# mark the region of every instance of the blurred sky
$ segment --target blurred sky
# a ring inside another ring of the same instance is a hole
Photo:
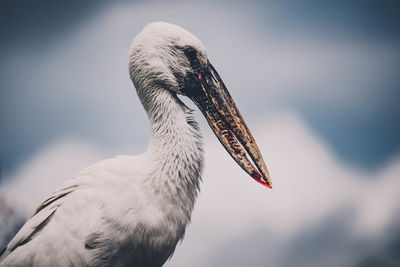
[[[111,147],[124,144],[133,137],[139,135],[132,126],[127,128],[125,133],[110,133],[115,124],[132,121],[128,114],[133,112],[131,99],[123,102],[125,110],[109,110],[114,107],[109,97],[117,98],[115,91],[124,99],[133,91],[126,70],[127,61],[126,54],[131,40],[146,23],[157,20],[163,20],[178,24],[197,34],[207,47],[210,57],[227,81],[243,110],[253,114],[267,113],[276,110],[289,108],[298,111],[308,123],[329,142],[338,157],[349,163],[371,169],[378,168],[400,150],[399,104],[400,34],[398,7],[395,1],[326,1],[215,2],[165,1],[161,2],[53,1],[3,1],[0,18],[2,38],[0,46],[1,104],[0,120],[2,127],[0,134],[1,161],[4,174],[10,172],[23,160],[49,141],[67,133],[87,138]],[[124,117],[112,118],[116,111]],[[246,100],[249,96],[253,94],[252,102]]]
[[[29,181],[30,177],[39,177],[38,170],[46,173],[43,177],[60,174],[54,181],[61,181],[81,168],[95,160],[118,154],[137,154],[146,150],[148,135],[148,122],[129,77],[127,52],[133,38],[147,23],[162,20],[180,25],[196,35],[206,46],[209,58],[223,79],[251,128],[258,132],[255,137],[265,143],[264,156],[277,175],[284,177],[294,173],[286,173],[285,168],[299,167],[300,181],[310,173],[310,180],[327,175],[314,184],[316,190],[325,183],[341,181],[355,190],[342,193],[356,211],[364,210],[354,203],[367,201],[369,194],[360,194],[360,199],[349,199],[365,184],[371,185],[362,192],[374,193],[372,185],[388,188],[400,185],[394,177],[400,177],[397,166],[400,146],[400,5],[395,1],[114,1],[16,1],[1,2],[0,27],[1,36],[0,49],[0,161],[4,188],[13,185],[17,194],[23,194],[27,187],[32,188],[40,182],[32,178],[32,184],[17,181]],[[324,203],[332,207],[327,214],[313,217],[318,229],[301,236],[279,239],[276,233],[267,235],[278,246],[276,254],[295,251],[304,244],[329,244],[335,233],[332,229],[349,228],[347,211],[336,210],[342,203],[328,200]],[[332,250],[340,255],[360,246],[360,259],[371,254],[370,262],[377,259],[374,253],[385,255],[389,253],[384,249],[393,247],[387,231],[382,230],[377,236],[368,238],[362,235],[352,239],[338,237]],[[397,236],[400,228],[393,220],[398,217],[386,214],[379,227],[393,227]],[[203,118],[197,114],[208,145],[217,146]],[[399,211],[399,206],[389,193],[387,199],[376,200],[391,211]],[[244,237],[236,236],[237,243],[256,241],[257,234],[244,230]],[[306,169],[297,165],[301,158],[288,156],[299,154],[316,162],[305,162]],[[291,260],[277,257],[274,261],[281,266],[293,266]],[[30,199],[28,194],[24,202],[15,204],[16,215]],[[174,261],[179,266],[195,266],[179,257]],[[359,261],[344,257],[343,266],[352,266]],[[205,261],[197,266],[218,266],[210,255],[209,262]],[[377,240],[370,248],[358,245],[365,240]],[[294,219],[283,217],[282,220],[293,220],[294,224],[302,222],[301,213]],[[315,166],[326,163],[329,168],[313,172]],[[287,135],[286,131],[296,133],[287,140],[278,137]],[[291,144],[286,152],[279,151],[275,146],[285,147]],[[204,222],[207,213],[202,217],[199,203],[199,221]],[[311,266],[310,262],[304,261],[299,266]],[[276,135],[270,135],[274,130],[270,125],[276,125]],[[367,206],[366,211],[376,211],[371,206]],[[258,257],[261,267],[266,262]],[[21,211],[21,219],[29,212]],[[39,187],[37,196],[44,194]],[[267,230],[274,233],[276,228],[272,227]],[[286,160],[286,167],[278,167]],[[194,236],[204,230],[193,231]],[[338,214],[338,220],[330,220]],[[281,233],[289,233],[286,227]],[[206,161],[213,162],[209,155]],[[233,161],[225,166],[234,166]],[[220,254],[229,254],[228,249]],[[184,254],[178,250],[176,256]],[[192,228],[197,229],[195,220]],[[221,238],[220,243],[229,241]]]

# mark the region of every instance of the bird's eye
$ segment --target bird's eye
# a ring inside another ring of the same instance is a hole
[[[194,71],[199,71],[201,68],[201,64],[196,52],[192,47],[188,47],[183,50],[185,55],[189,61]]]
[[[193,59],[197,58],[196,52],[192,47],[188,47],[184,49],[184,52],[186,56],[189,60],[190,61],[195,60]]]

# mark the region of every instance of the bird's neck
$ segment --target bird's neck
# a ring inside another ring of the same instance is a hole
[[[145,102],[141,99],[149,116],[151,133],[150,142],[148,149],[146,153],[147,160],[151,165],[149,167],[151,188],[160,194],[164,201],[170,200],[176,205],[183,205],[182,208],[192,210],[195,199],[198,193],[203,164],[203,146],[197,123],[192,116],[192,111],[181,102],[174,93],[164,89],[160,89],[151,94]]]

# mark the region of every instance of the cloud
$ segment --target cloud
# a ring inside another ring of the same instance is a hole
[[[315,134],[302,118],[291,111],[258,118],[257,125],[249,124],[262,151],[272,176],[274,188],[270,190],[256,183],[236,165],[208,129],[204,129],[206,144],[206,169],[203,179],[202,189],[192,217],[192,224],[188,227],[186,237],[166,266],[306,266],[352,266],[374,250],[388,243],[391,237],[391,230],[397,231],[400,207],[400,188],[398,179],[400,172],[400,158],[395,158],[379,171],[372,173],[357,169],[335,157],[331,149],[321,137]],[[93,162],[110,156],[108,152],[86,142],[72,139],[67,139],[52,144],[40,151],[20,168],[0,189],[1,195],[16,213],[29,216],[40,201],[66,179]]]
[[[306,27],[301,31],[296,27],[296,18],[290,19],[284,4],[265,3],[191,2],[182,1],[154,2],[139,1],[99,5],[106,7],[96,16],[86,16],[79,24],[54,36],[51,45],[42,38],[35,38],[39,43],[33,46],[30,42],[21,42],[23,49],[16,45],[0,63],[0,80],[2,87],[0,101],[0,122],[3,128],[0,134],[0,147],[4,172],[9,173],[28,155],[51,140],[58,139],[67,132],[110,148],[124,148],[134,139],[141,140],[146,137],[146,130],[135,128],[129,121],[145,122],[145,114],[137,98],[127,70],[127,51],[134,36],[149,22],[163,20],[183,26],[199,37],[206,46],[211,61],[219,72],[243,112],[254,115],[288,107],[297,108],[313,126],[324,132],[343,154],[357,154],[353,158],[367,158],[378,165],[398,145],[397,138],[399,129],[395,113],[399,115],[396,95],[398,91],[399,47],[386,43],[354,38],[326,37],[329,32],[322,36]],[[142,142],[138,141],[132,147],[139,148],[134,153],[140,152]],[[47,27],[42,34],[47,36]],[[81,15],[90,10],[83,9]],[[66,12],[60,20],[66,19]]]

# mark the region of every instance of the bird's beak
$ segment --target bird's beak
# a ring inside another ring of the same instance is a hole
[[[223,82],[212,65],[209,62],[207,68],[202,68],[198,76],[193,78],[198,81],[196,88],[186,95],[193,100],[202,112],[206,118],[210,126],[221,143],[236,162],[253,178],[258,182],[272,189],[272,185],[267,168],[256,142]],[[250,160],[248,156],[252,159],[253,163]]]

